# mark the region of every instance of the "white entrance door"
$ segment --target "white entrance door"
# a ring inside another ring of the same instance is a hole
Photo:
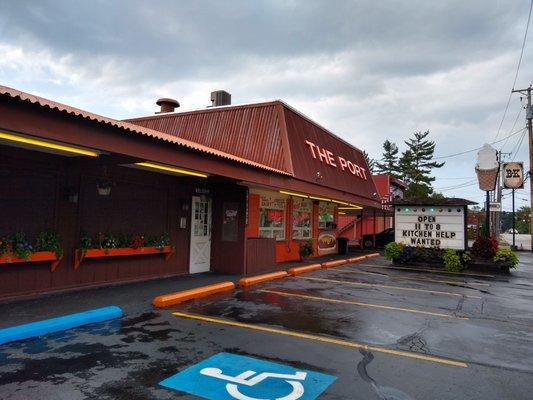
[[[191,238],[190,259],[190,273],[195,273],[208,272],[210,268],[211,240],[211,214],[212,210],[211,199],[205,196],[192,196]]]

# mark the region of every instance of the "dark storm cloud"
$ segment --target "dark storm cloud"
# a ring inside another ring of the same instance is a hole
[[[414,131],[430,129],[437,142],[437,153],[443,155],[475,147],[494,139],[512,83],[524,32],[529,0],[503,1],[492,0],[444,1],[389,0],[327,1],[294,0],[280,1],[240,0],[208,1],[148,1],[0,0],[0,83],[113,117],[124,118],[153,112],[157,97],[177,97],[185,110],[208,105],[210,90],[227,88],[238,103],[281,98],[341,136],[376,157],[380,157],[382,141],[390,139],[400,144]],[[437,175],[448,178],[473,175],[475,152],[452,160]],[[526,86],[533,78],[532,51],[529,39],[517,85]],[[513,97],[500,137],[510,132],[521,103]],[[520,137],[513,137],[505,151],[514,146]],[[445,194],[465,195],[466,188]],[[523,146],[517,158],[525,158]],[[448,187],[449,180],[439,186]],[[523,115],[518,126],[523,126]]]
[[[24,39],[35,47],[44,46],[58,53],[67,53],[82,57],[110,55],[120,59],[139,61],[138,65],[161,78],[188,75],[204,77],[242,67],[249,56],[270,59],[337,53],[348,51],[354,52],[355,73],[394,75],[422,74],[454,67],[463,63],[480,59],[516,41],[516,33],[513,28],[519,3],[510,4],[479,1],[436,2],[432,1],[302,1],[276,2],[254,1],[62,1],[47,1],[3,1],[0,10],[4,38],[14,42]]]

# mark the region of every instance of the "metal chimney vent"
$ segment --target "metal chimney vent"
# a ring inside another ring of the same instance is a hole
[[[211,92],[211,99],[212,105],[213,107],[220,106],[231,105],[231,94],[223,90],[217,90],[219,91],[215,91]]]
[[[174,99],[168,98],[161,98],[157,100],[156,104],[160,106],[160,111],[156,112],[156,114],[161,113],[165,113],[174,112],[176,107],[177,108],[181,106],[180,105],[178,101]]]

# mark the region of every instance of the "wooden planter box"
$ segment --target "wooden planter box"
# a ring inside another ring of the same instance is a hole
[[[52,273],[56,269],[60,262],[62,258],[56,256],[55,252],[47,251],[42,251],[38,252],[34,252],[29,259],[18,258],[11,254],[5,254],[0,256],[0,264],[22,263],[43,262],[50,262],[50,270]]]
[[[166,261],[173,253],[173,246],[164,246],[163,248],[151,247],[142,247],[137,249],[129,248],[91,249],[83,250],[77,249],[75,250],[74,265],[73,264],[74,270],[78,268],[83,260],[89,258],[119,257],[130,256],[135,256],[155,254],[165,254]]]

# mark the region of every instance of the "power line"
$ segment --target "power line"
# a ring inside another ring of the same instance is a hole
[[[497,139],[499,135],[508,110],[513,92],[514,91],[519,72],[522,60],[529,27],[533,5],[533,0],[531,0],[530,8],[527,21],[526,28],[521,49],[519,60],[517,66],[515,75],[511,91],[510,91],[509,95],[503,116],[498,129],[495,139]]]
[[[481,149],[483,147],[478,147],[476,148],[457,153],[449,155],[443,156],[435,157],[431,160],[437,160],[447,158],[449,158],[461,155],[473,152]],[[503,141],[522,132],[522,131],[526,129],[525,127],[517,131],[512,133],[506,137],[492,142],[489,144],[495,144]]]
[[[524,108],[522,107],[522,103],[519,110],[519,111],[517,114],[511,129],[510,130],[511,133],[514,130],[518,120]],[[500,148],[500,153],[506,145],[508,141],[509,138],[507,138]]]

